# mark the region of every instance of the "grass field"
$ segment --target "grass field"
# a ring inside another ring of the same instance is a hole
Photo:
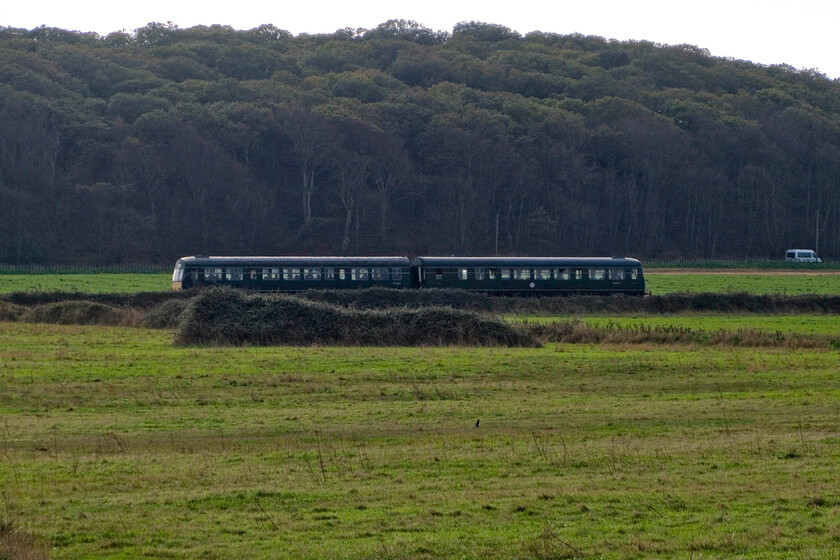
[[[167,291],[171,289],[171,273],[77,273],[73,274],[0,274],[0,293],[9,293],[21,291],[103,293],[125,293]]]
[[[647,288],[654,294],[659,295],[688,292],[693,293],[735,293],[796,295],[807,294],[840,294],[840,275],[836,274],[789,273],[781,274],[768,271],[762,274],[756,273],[726,274],[705,274],[700,271],[676,273],[650,272],[645,274]]]
[[[576,317],[595,327],[604,327],[610,325],[625,327],[682,328],[707,331],[750,329],[759,331],[793,333],[808,335],[840,335],[840,315],[805,315],[743,314],[738,315],[720,314],[684,314],[686,315],[650,316],[582,316]],[[516,321],[543,322],[568,320],[569,316],[553,317],[529,317],[513,316],[509,318]]]
[[[0,329],[0,526],[22,528],[56,558],[515,558],[840,558],[840,492],[836,483],[840,443],[840,389],[837,352],[734,348],[553,346],[536,349],[476,348],[186,348],[172,346],[172,331],[5,323]]]
[[[756,270],[754,274],[734,273],[709,274],[703,270],[677,272],[669,270],[646,273],[647,288],[657,295],[680,292],[710,292],[714,293],[741,292],[756,294],[782,294],[786,295],[815,294],[840,294],[840,274],[834,273],[817,274],[812,271],[803,271],[800,275],[790,271]],[[167,273],[81,273],[77,274],[0,274],[0,294],[21,291],[56,291],[89,293],[104,292],[115,293],[124,292],[169,291],[171,275]]]

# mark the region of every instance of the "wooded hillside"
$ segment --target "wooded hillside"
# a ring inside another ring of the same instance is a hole
[[[823,257],[840,257],[840,83],[814,72],[715,58],[699,47],[611,41],[579,35],[519,34],[499,25],[463,22],[450,33],[435,32],[408,21],[389,21],[372,30],[341,30],[329,35],[294,35],[269,25],[242,32],[219,26],[184,29],[155,22],[130,34],[95,35],[50,28],[0,30],[0,262],[166,263],[186,254],[314,254],[601,255],[721,257],[732,256],[781,257],[786,247],[816,247]]]

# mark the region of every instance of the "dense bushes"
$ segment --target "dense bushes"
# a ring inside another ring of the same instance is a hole
[[[50,303],[37,306],[27,311],[21,318],[28,322],[88,325],[117,325],[127,323],[131,321],[132,310],[115,307],[99,303],[87,301],[64,301],[66,302]]]
[[[385,310],[363,310],[346,308],[284,295],[250,295],[226,289],[205,290],[195,298],[187,309],[176,338],[178,344],[254,344],[258,345],[281,344],[296,345],[319,344],[407,346],[428,345],[485,345],[534,346],[536,341],[524,330],[499,319],[491,318],[472,312],[436,306],[413,309],[395,307]]]
[[[413,291],[381,289],[350,291],[314,291],[296,295],[272,294],[251,294],[224,288],[182,293],[144,294],[12,294],[0,297],[0,320],[68,324],[133,325],[149,328],[177,328],[176,340],[178,344],[377,345],[400,346],[433,345],[536,345],[542,343],[664,343],[745,346],[837,347],[839,338],[746,330],[697,331],[676,327],[619,326],[613,325],[594,327],[581,320],[558,321],[544,324],[511,324],[490,314],[538,314],[547,315],[604,314],[668,314],[686,312],[798,313],[840,313],[840,297],[811,295],[793,296],[734,294],[678,294],[640,298],[626,296],[525,298],[494,297],[455,290],[431,290]]]

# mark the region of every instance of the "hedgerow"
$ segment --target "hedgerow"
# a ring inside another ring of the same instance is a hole
[[[100,303],[87,301],[64,301],[35,306],[27,311],[19,318],[26,322],[88,325],[117,325],[130,322],[132,311],[128,309],[114,307]]]
[[[393,307],[385,310],[359,310],[283,295],[254,295],[221,288],[204,291],[191,301],[175,338],[177,344],[186,345],[202,344],[305,345],[313,344],[332,345],[408,346],[429,345],[470,345],[533,346],[538,343],[524,329],[501,320],[468,311],[436,306],[414,309]]]

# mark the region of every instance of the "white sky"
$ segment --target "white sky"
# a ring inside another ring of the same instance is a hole
[[[125,2],[110,0],[0,0],[0,26],[30,29],[42,25],[80,31],[94,31],[102,35],[121,30],[131,31],[150,22],[171,22],[184,29],[197,25],[223,24],[238,29],[250,29],[267,22],[293,33],[329,33],[346,27],[370,29],[390,19],[410,19],[434,30],[450,31],[460,21],[478,21],[503,25],[524,34],[534,30],[559,33],[579,33],[623,40],[635,39],[667,44],[689,44],[708,49],[712,55],[753,61],[764,64],[788,64],[799,69],[815,68],[831,78],[840,78],[840,0],[713,0],[686,2],[678,0],[417,0],[409,4],[391,0],[239,0],[235,1],[161,0],[132,0]]]

